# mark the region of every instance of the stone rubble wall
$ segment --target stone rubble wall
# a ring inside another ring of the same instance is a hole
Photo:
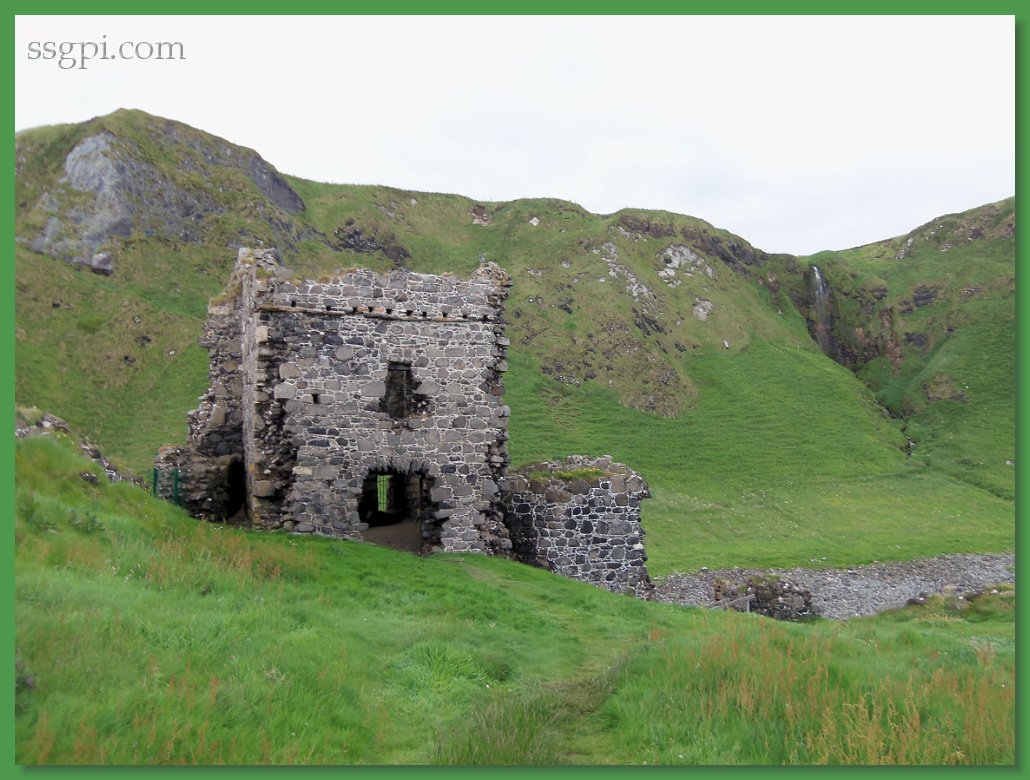
[[[713,583],[713,601],[711,606],[728,608],[737,611],[753,612],[779,620],[797,621],[818,613],[812,604],[812,593],[791,580],[771,575],[760,576],[752,575],[742,582],[733,582],[719,577]]]
[[[571,456],[563,461],[526,466],[509,475],[510,492],[504,497],[514,556],[521,561],[616,592],[650,599],[655,591],[646,568],[647,557],[643,542],[644,533],[640,520],[640,500],[649,496],[647,485],[641,476],[623,464],[613,463],[610,456],[599,458]],[[569,478],[562,473],[584,469],[600,470],[604,475]]]
[[[639,501],[650,494],[641,476],[610,458],[571,457],[561,462],[532,466],[509,478],[507,445],[510,410],[503,399],[508,341],[504,334],[503,308],[511,278],[493,263],[482,263],[470,279],[403,272],[353,271],[326,282],[292,280],[274,250],[241,249],[226,295],[211,304],[203,342],[211,352],[210,388],[190,417],[187,446],[161,448],[158,469],[179,469],[180,500],[195,516],[224,521],[245,501],[246,514],[235,517],[256,527],[360,540],[369,526],[360,506],[366,486],[378,474],[393,474],[403,488],[406,514],[417,518],[423,551],[477,551],[501,554],[612,590],[650,598],[654,589],[647,573]],[[411,405],[392,408],[398,386]],[[587,469],[586,478],[572,478],[566,471]],[[400,371],[404,382],[387,390]]]
[[[232,464],[242,462],[244,456],[242,396],[243,386],[241,327],[242,323],[242,302],[240,296],[246,272],[238,266],[230,280],[226,295],[211,301],[200,344],[210,352],[208,392],[198,398],[199,407],[187,414],[188,437],[185,447],[162,448],[154,465],[161,471],[170,473],[174,468],[179,470],[179,503],[196,517],[218,521],[227,520],[230,497],[228,493],[228,474]],[[170,479],[161,479],[162,484],[170,484]]]
[[[330,282],[282,282],[260,292],[260,304],[269,308],[347,314],[362,314],[407,321],[466,321],[497,322],[501,316],[498,308],[506,296],[505,287],[497,284],[499,268],[490,264],[480,269],[471,279],[465,280],[449,275],[433,275],[399,271],[388,274],[381,274],[365,269],[356,270]]]
[[[190,419],[190,440],[177,462],[183,474],[184,503],[197,515],[217,519],[229,462],[245,461],[247,514],[253,526],[358,539],[366,528],[357,510],[366,476],[382,471],[419,476],[428,487],[429,516],[423,527],[426,549],[504,552],[511,548],[498,497],[506,482],[509,407],[504,404],[502,375],[507,368],[502,308],[511,278],[493,263],[482,264],[470,279],[403,272],[380,274],[362,269],[326,282],[297,282],[287,278],[273,250],[241,250],[226,300],[211,307],[207,329],[212,387]],[[406,364],[424,405],[399,420],[381,410],[390,364]]]
[[[241,319],[243,386],[242,392],[244,461],[246,465],[247,513],[252,525],[266,529],[282,527],[286,487],[292,482],[297,446],[285,428],[286,411],[268,390],[278,379],[279,367],[290,360],[287,350],[276,350],[281,345],[269,341],[268,329],[257,309],[264,289],[275,280],[279,258],[266,252],[241,249],[236,271],[241,275]],[[304,327],[303,318],[296,317],[292,324],[297,331]]]

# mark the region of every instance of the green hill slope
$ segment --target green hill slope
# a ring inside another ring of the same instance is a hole
[[[571,203],[549,199],[481,204],[461,196],[318,183],[279,175],[253,152],[183,125],[134,111],[120,111],[87,123],[28,131],[17,136],[17,402],[52,411],[95,439],[111,455],[144,474],[158,445],[184,439],[186,414],[205,387],[206,357],[197,345],[208,299],[221,293],[239,245],[277,245],[291,268],[315,277],[353,266],[467,274],[483,256],[502,265],[515,279],[507,310],[512,368],[507,378],[515,462],[579,452],[611,454],[646,475],[656,496],[644,509],[652,565],[657,572],[723,563],[849,563],[967,549],[987,551],[1012,547],[1012,426],[1014,397],[1004,335],[1012,291],[963,277],[955,284],[981,286],[969,301],[940,291],[932,306],[913,308],[912,321],[949,301],[944,337],[919,350],[904,346],[898,370],[872,348],[853,364],[866,384],[826,357],[808,334],[812,311],[806,268],[817,260],[837,297],[835,338],[842,345],[859,329],[888,356],[890,337],[876,331],[885,303],[897,309],[918,285],[938,285],[938,256],[950,261],[985,250],[996,277],[1015,266],[1012,243],[1003,226],[945,254],[913,244],[902,274],[865,249],[808,259],[768,254],[696,217],[634,210],[596,216]],[[968,400],[918,400],[918,388],[960,385]],[[973,377],[982,344],[991,345],[990,372]],[[873,393],[904,419],[888,420]],[[901,429],[918,442],[912,457]]]
[[[915,460],[1007,498],[1014,497],[1015,401],[1015,202],[1012,198],[961,213],[940,217],[906,235],[849,250],[822,253],[800,261],[804,265],[818,267],[828,289],[825,336],[827,353],[851,368],[876,393],[877,401],[902,422]],[[794,285],[790,293],[814,330],[815,310],[809,269],[801,286]]]
[[[17,442],[15,760],[20,764],[719,764],[840,763],[1011,764],[1015,758],[1014,591],[1008,587],[968,602],[944,603],[843,623],[784,624],[759,617],[639,601],[495,557],[447,554],[425,558],[360,543],[253,532],[197,522],[130,485],[110,485],[80,453],[51,435]]]

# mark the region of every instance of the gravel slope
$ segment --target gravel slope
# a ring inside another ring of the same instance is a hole
[[[811,591],[813,605],[824,618],[840,619],[871,614],[904,605],[908,599],[923,594],[939,594],[952,587],[960,594],[982,590],[997,583],[1015,583],[1014,553],[1000,554],[956,554],[904,562],[875,563],[846,569],[731,569],[703,571],[695,574],[676,573],[656,579],[656,600],[692,606],[709,604],[712,600],[712,582],[718,577],[737,583],[752,575],[772,574],[783,577]]]

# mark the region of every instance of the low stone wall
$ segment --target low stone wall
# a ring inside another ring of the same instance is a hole
[[[646,568],[647,557],[643,542],[644,534],[640,521],[640,500],[649,496],[647,485],[641,476],[623,464],[613,463],[610,456],[592,459],[580,456],[571,456],[563,461],[526,466],[509,474],[509,491],[504,497],[506,520],[510,533],[514,557],[522,562],[548,569],[563,576],[587,582],[614,591],[651,599],[654,589]]]

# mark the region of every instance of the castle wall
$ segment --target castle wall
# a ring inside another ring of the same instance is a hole
[[[510,553],[518,560],[619,592],[650,598],[654,588],[647,574],[639,501],[649,493],[640,475],[608,458],[571,457],[561,462],[529,466],[508,478],[508,408],[503,401],[508,339],[504,336],[503,306],[511,279],[493,263],[482,264],[470,279],[403,272],[354,271],[325,282],[291,280],[274,250],[242,250],[225,296],[211,304],[203,343],[211,350],[210,389],[190,416],[187,446],[162,448],[156,461],[159,470],[179,469],[180,501],[197,517],[250,523],[255,527],[360,540],[366,536],[410,549]],[[397,541],[401,520],[414,535]]]
[[[504,405],[502,376],[507,367],[502,312],[509,279],[495,264],[485,264],[469,279],[402,272],[382,274],[360,269],[324,283],[282,280],[275,254],[242,249],[231,287],[239,286],[234,302],[213,310],[209,328],[225,329],[212,348],[212,389],[190,423],[188,494],[215,496],[224,489],[223,459],[240,458],[245,463],[247,515],[254,526],[359,539],[368,526],[359,508],[370,475],[383,474],[403,480],[421,524],[426,549],[499,551],[510,547],[498,502],[508,461],[506,445],[509,409]],[[230,361],[237,370],[229,381],[222,373]]]
[[[240,497],[233,495],[233,480],[243,478],[244,455],[242,394],[243,390],[243,354],[241,338],[242,302],[238,294],[242,287],[241,277],[235,274],[229,286],[230,294],[211,303],[200,344],[210,351],[209,389],[199,400],[198,408],[187,414],[188,436],[186,447],[163,452],[155,462],[158,469],[164,471],[179,470],[181,475],[179,502],[195,516],[213,520],[229,520],[243,507]]]
[[[252,516],[264,526],[354,538],[367,528],[357,510],[364,481],[370,473],[420,474],[431,483],[426,542],[431,547],[449,550],[478,550],[507,546],[507,534],[495,507],[508,458],[506,444],[509,411],[502,399],[506,346],[500,314],[508,277],[494,266],[483,268],[471,279],[398,272],[386,275],[359,270],[327,283],[294,283],[254,278],[253,318],[245,326],[246,365],[254,365],[253,401],[243,405],[254,413],[247,436]],[[422,398],[411,413],[395,419],[383,407],[391,365],[408,371],[414,394]],[[284,438],[293,443],[296,455],[290,473],[270,463],[282,453]],[[281,423],[270,421],[281,409]]]
[[[654,589],[646,568],[647,556],[643,545],[644,532],[640,522],[640,500],[649,496],[646,481],[625,465],[612,462],[610,457],[592,459],[580,456],[571,456],[561,462],[529,465],[509,475],[510,492],[504,497],[514,556],[523,562],[549,569],[558,574],[619,592],[650,598]],[[588,476],[569,476],[577,471]]]

